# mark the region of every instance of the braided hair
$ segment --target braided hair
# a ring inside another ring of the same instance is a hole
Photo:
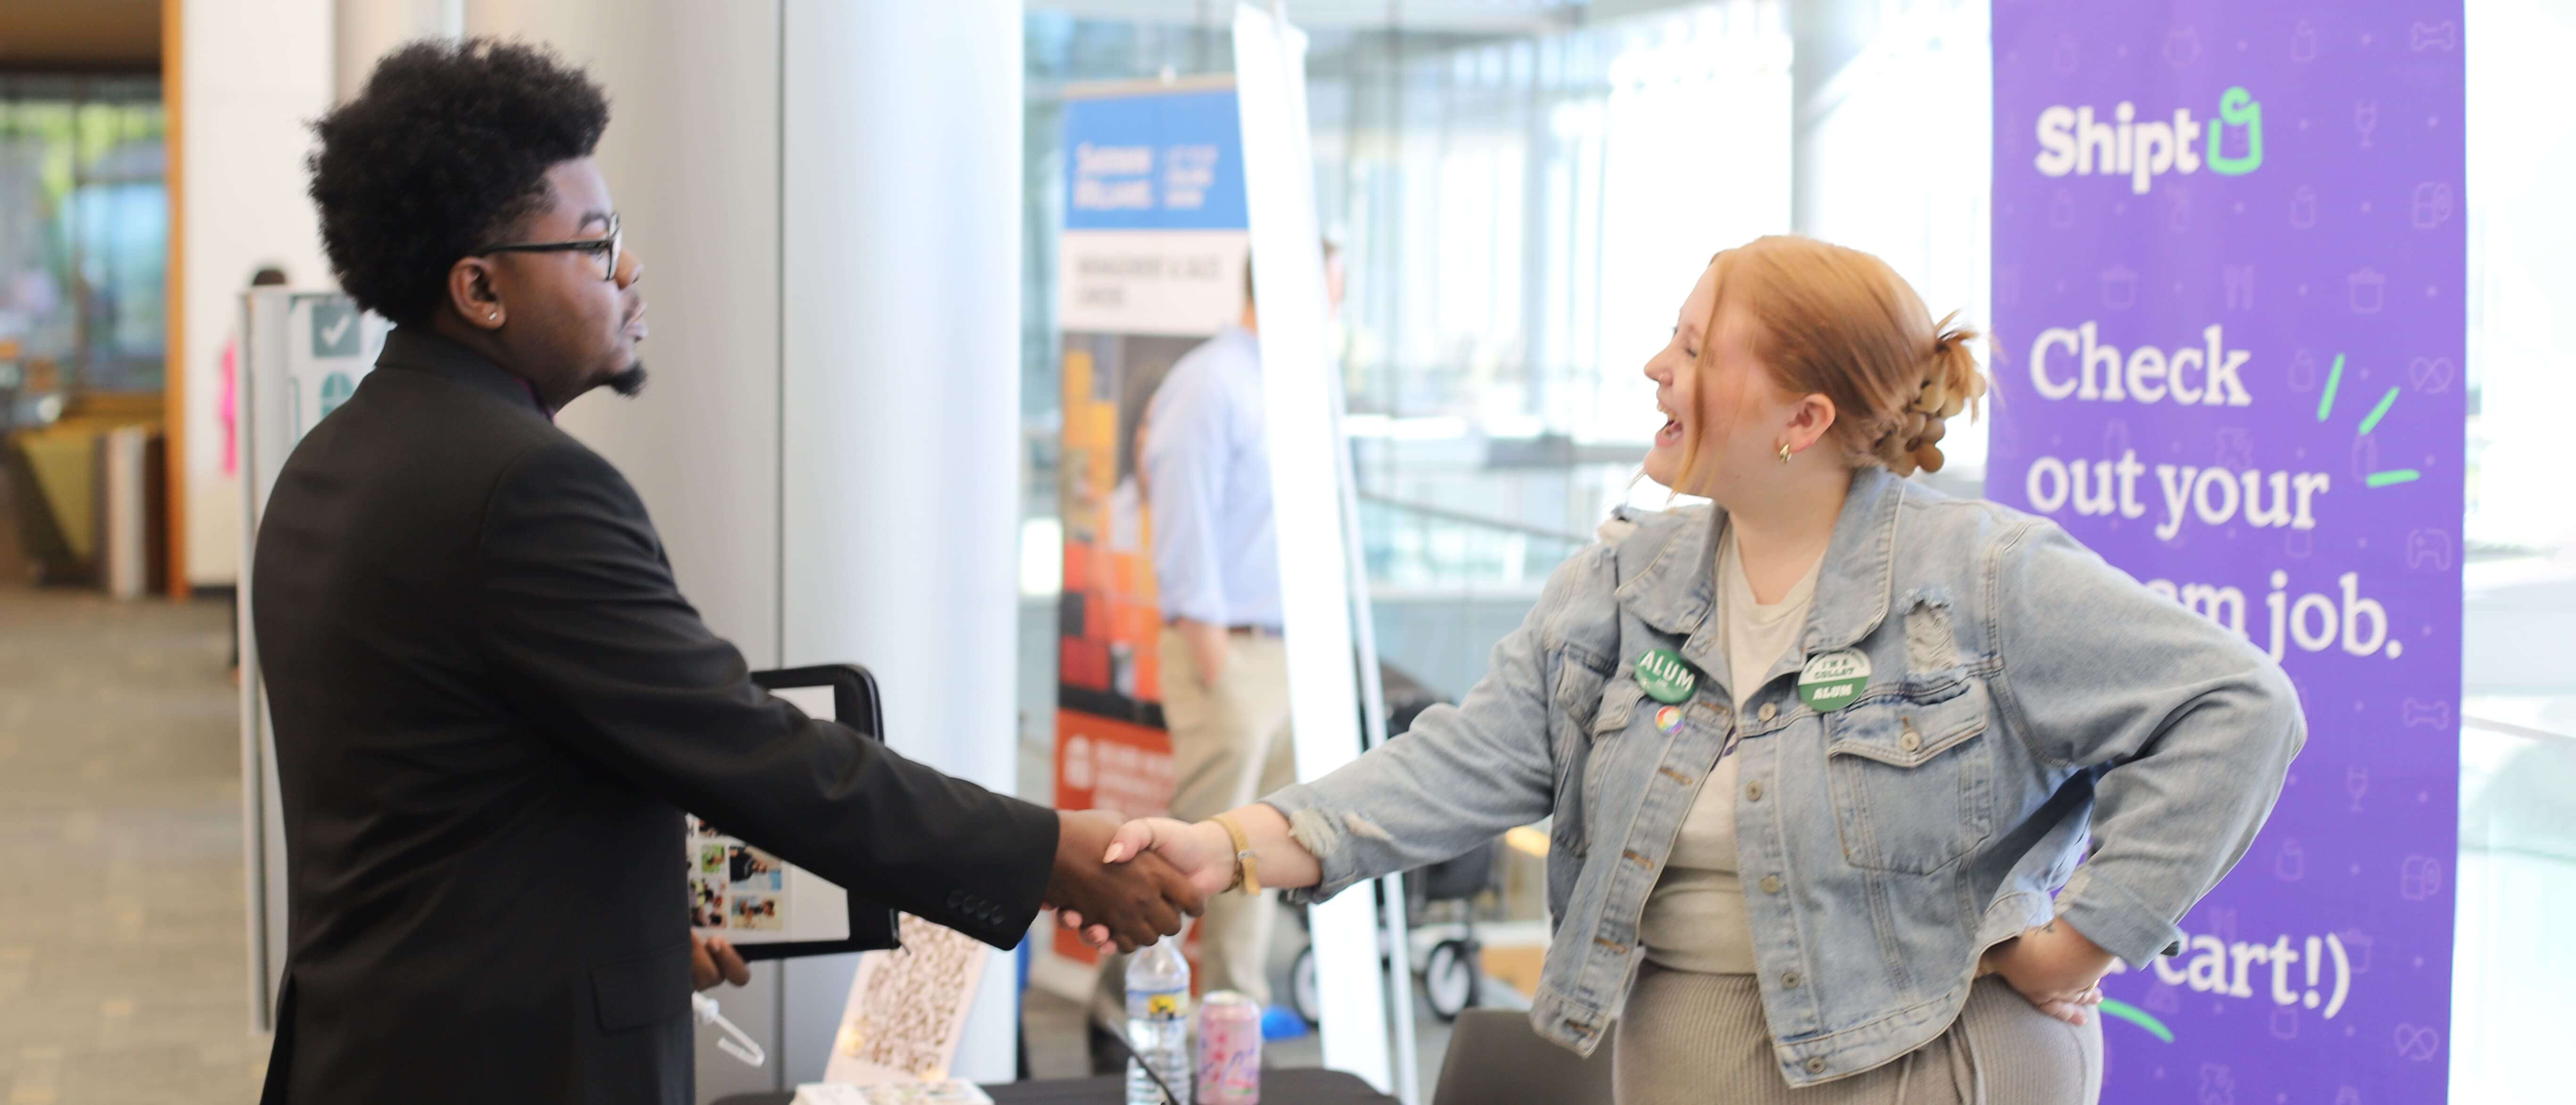
[[[1901,476],[1942,469],[1946,459],[1939,447],[1949,418],[1974,409],[1987,388],[1970,343],[1980,335],[1952,314],[1934,322],[1913,289],[1885,261],[1867,253],[1799,236],[1767,236],[1716,255],[1717,291],[1710,308],[1712,329],[1721,302],[1752,321],[1754,352],[1782,387],[1794,394],[1821,394],[1832,400],[1837,414],[1829,438],[1852,466],[1882,465]]]
[[[1938,444],[1945,436],[1947,420],[1976,404],[1986,391],[1986,382],[1966,344],[1979,335],[1973,328],[1954,324],[1955,312],[1935,324],[1936,334],[1925,358],[1923,377],[1910,401],[1883,420],[1887,426],[1869,448],[1869,456],[1901,476],[1920,471],[1939,472],[1946,462]]]

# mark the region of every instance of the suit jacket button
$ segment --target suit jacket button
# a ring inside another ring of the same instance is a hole
[[[965,896],[962,891],[952,891],[947,900],[948,906],[952,909],[961,909]]]

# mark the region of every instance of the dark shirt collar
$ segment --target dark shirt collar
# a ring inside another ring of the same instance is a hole
[[[473,387],[552,420],[555,412],[541,400],[532,382],[505,369],[465,345],[423,326],[398,326],[388,334],[376,364],[377,368],[421,371]]]

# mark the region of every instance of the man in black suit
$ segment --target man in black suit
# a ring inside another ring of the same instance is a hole
[[[604,95],[582,73],[528,47],[480,41],[414,44],[383,60],[361,95],[318,122],[311,189],[334,270],[357,302],[396,321],[374,373],[294,450],[270,497],[254,557],[253,619],[274,721],[288,855],[290,948],[265,1101],[686,1103],[692,1095],[690,989],[742,971],[731,951],[692,942],[684,867],[683,808],[866,897],[1009,948],[1045,902],[1108,924],[1091,932],[1127,948],[1172,934],[1201,901],[1167,866],[1133,873],[1101,863],[1116,824],[1104,815],[1056,814],[910,763],[842,726],[813,720],[754,686],[739,652],[710,632],[678,591],[640,498],[609,463],[551,424],[552,412],[602,384],[631,395],[642,385],[640,259],[623,247],[607,188],[590,156],[608,120]]]

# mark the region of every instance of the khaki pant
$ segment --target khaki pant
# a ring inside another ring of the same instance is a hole
[[[1165,628],[1160,641],[1163,704],[1174,754],[1175,788],[1170,815],[1193,823],[1250,803],[1295,781],[1284,642],[1274,636],[1228,634],[1228,659],[1214,687],[1203,685],[1194,655],[1178,632]],[[1201,991],[1236,990],[1267,1006],[1271,997],[1266,972],[1268,950],[1278,913],[1275,891],[1255,898],[1232,892],[1211,897],[1196,927],[1201,935]],[[1114,1026],[1124,1024],[1124,956],[1104,961],[1094,1001],[1095,1014]]]
[[[1794,1090],[1781,1075],[1756,979],[1750,974],[1703,974],[1670,970],[1648,960],[1640,969],[1621,1016],[1613,1046],[1615,1101],[1628,1105],[2095,1105],[2102,1092],[2102,1028],[2098,1013],[2079,1028],[2048,1016],[1992,975],[1975,982],[1960,1017],[1940,1036],[1886,1066]]]

